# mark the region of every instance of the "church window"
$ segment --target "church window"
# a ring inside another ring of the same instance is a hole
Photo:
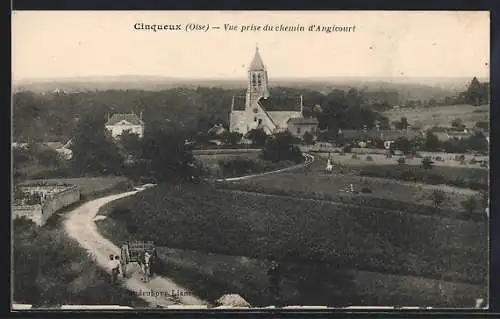
[[[296,130],[297,134],[300,134],[301,133],[301,129],[299,126]]]
[[[256,76],[254,73],[252,76],[252,82],[253,86],[256,86]]]
[[[261,86],[262,83],[261,74],[258,74],[258,86]]]
[[[257,117],[254,117],[254,122],[256,122],[257,121]]]

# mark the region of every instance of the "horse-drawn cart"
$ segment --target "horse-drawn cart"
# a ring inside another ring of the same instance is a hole
[[[124,243],[121,247],[121,256],[120,261],[121,259],[122,268],[125,271],[127,264],[134,262],[139,263],[141,262],[140,257],[146,252],[152,253],[155,249],[154,241],[131,241]]]

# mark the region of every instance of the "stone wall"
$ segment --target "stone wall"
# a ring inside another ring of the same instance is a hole
[[[32,220],[34,222],[39,226],[43,226],[52,215],[59,210],[72,204],[80,200],[80,191],[79,187],[75,185],[71,186],[53,185],[35,185],[31,186],[27,185],[22,187],[23,191],[31,193],[37,192],[45,194],[45,199],[41,204],[33,205],[12,205],[12,214],[13,218],[18,218],[22,216]]]
[[[47,197],[43,204],[42,209],[42,227],[46,222],[53,214],[59,210],[72,204],[80,200],[80,191],[78,186],[72,186],[74,187],[67,188],[61,191],[55,192],[51,194],[52,196]]]
[[[43,226],[42,219],[43,221],[42,212],[42,206],[39,204],[35,205],[16,205],[12,206],[12,218],[14,219],[24,217],[33,221],[33,222],[39,226]]]

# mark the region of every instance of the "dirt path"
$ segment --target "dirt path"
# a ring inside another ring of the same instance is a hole
[[[94,257],[96,263],[110,273],[107,267],[110,254],[120,255],[120,249],[110,241],[100,235],[96,227],[94,219],[98,212],[100,207],[109,202],[135,194],[137,190],[116,195],[113,195],[101,198],[88,202],[68,213],[68,217],[64,223],[64,227],[70,237],[74,239]],[[121,279],[124,286],[133,293],[137,294],[141,298],[149,303],[153,306],[167,306],[176,304],[193,305],[207,305],[208,303],[198,298],[190,291],[174,283],[171,279],[158,276],[156,276],[147,283],[143,282],[136,276],[132,276],[131,278]],[[134,265],[130,264],[128,270],[134,269]]]

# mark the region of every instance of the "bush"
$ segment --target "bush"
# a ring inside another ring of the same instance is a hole
[[[367,156],[366,159],[368,161],[373,161],[373,158],[371,156]]]
[[[365,187],[363,188],[362,188],[361,192],[364,193],[372,193],[372,190],[369,188]]]
[[[401,165],[404,164],[405,164],[406,161],[404,157],[400,157],[399,159],[398,157],[397,163]]]
[[[358,158],[357,154],[352,154],[351,158],[354,159],[358,159],[359,157]]]

